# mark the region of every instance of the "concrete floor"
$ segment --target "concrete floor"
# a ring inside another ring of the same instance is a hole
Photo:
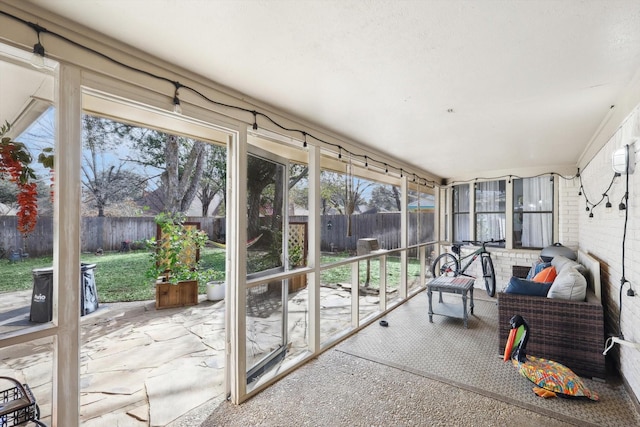
[[[495,321],[484,317],[481,310],[470,321],[469,330],[465,330],[457,319],[449,321],[436,318],[433,324],[427,323],[425,294],[421,294],[389,314],[390,328],[381,328],[376,322],[241,405],[232,405],[224,400],[222,381],[224,362],[222,355],[224,302],[203,302],[193,307],[155,311],[152,302],[103,304],[98,311],[83,318],[81,425],[90,427],[119,425],[128,427],[156,425],[173,427],[212,426],[292,426],[307,425],[320,426],[455,425],[466,426],[519,425],[523,426],[612,425],[605,422],[571,422],[577,418],[555,416],[549,411],[514,404],[495,398],[483,390],[457,386],[455,381],[440,380],[436,376],[406,366],[419,366],[420,362],[445,357],[453,361],[448,370],[460,370],[454,362],[474,356],[458,351],[448,353],[428,343],[442,342],[442,337],[447,336],[464,347],[471,345],[451,334],[462,331],[464,337],[475,337],[471,347],[478,348],[477,342],[491,340],[494,333],[483,339],[482,328],[490,330]],[[45,423],[50,412],[51,351],[48,343],[0,349],[0,374],[16,377],[30,384],[40,403]],[[7,309],[29,298],[19,294],[12,305],[5,293],[0,303],[12,317],[0,322],[0,332],[19,326],[22,314]],[[605,406],[612,412],[629,411],[629,403],[620,392],[612,393],[610,399],[622,397],[618,406]],[[366,339],[377,345],[393,342],[393,349],[356,349]],[[331,290],[328,301],[335,301],[336,310],[340,308],[339,290]],[[516,373],[508,369],[507,378],[514,379],[517,390],[523,388]],[[633,422],[619,425],[640,425],[640,417],[637,413],[626,416]],[[495,345],[490,343],[489,358],[495,358]],[[490,301],[483,306],[490,314],[494,303]],[[399,344],[394,340],[407,338],[407,343]],[[436,334],[436,339],[427,337],[429,331]],[[402,360],[407,358],[412,361],[404,366]],[[488,391],[496,385],[485,384]],[[378,337],[380,331],[390,335]]]
[[[512,364],[503,362],[498,350],[496,300],[478,291],[473,315],[469,320],[469,329],[464,328],[462,320],[435,315],[432,323],[427,319],[427,296],[421,293],[387,315],[388,327],[383,327],[375,322],[239,406],[225,402],[214,408],[202,426],[433,426],[563,426],[568,425],[608,427],[640,425],[637,405],[614,373],[606,381],[582,378],[586,385],[600,395],[600,401],[538,398],[532,391],[532,383],[520,375]],[[444,303],[461,307],[460,296],[447,296]]]
[[[200,426],[279,426],[283,427],[314,426],[381,426],[509,426],[536,427],[543,426],[556,427],[573,425],[532,411],[418,375],[349,355],[334,349],[322,355],[240,406],[224,402],[215,408]]]

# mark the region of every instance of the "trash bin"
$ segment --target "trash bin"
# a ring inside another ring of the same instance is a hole
[[[29,319],[31,322],[44,323],[51,321],[52,317],[53,279],[53,267],[48,268],[32,269],[33,283],[32,299]],[[80,288],[80,300],[81,308],[80,312],[81,316],[94,312],[99,306],[98,298],[95,280],[95,272],[96,264],[89,264],[81,263]]]
[[[31,307],[29,320],[33,322],[44,323],[48,322],[52,320],[52,308],[53,286],[53,268],[32,269],[33,279],[33,286]]]
[[[91,313],[97,310],[99,305],[95,279],[95,272],[96,264],[89,264],[81,263],[81,316]]]

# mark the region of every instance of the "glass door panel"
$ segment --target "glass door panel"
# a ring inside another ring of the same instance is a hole
[[[249,280],[285,271],[283,260],[286,256],[286,249],[283,243],[287,241],[287,219],[283,209],[286,204],[287,161],[256,147],[251,147],[248,157],[247,180],[247,210],[248,216],[247,271]],[[246,333],[247,384],[253,383],[284,359],[287,349],[287,309],[288,291],[287,280],[274,280],[247,289],[247,329]]]

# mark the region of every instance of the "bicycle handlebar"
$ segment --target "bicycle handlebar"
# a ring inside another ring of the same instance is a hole
[[[498,243],[502,243],[506,241],[505,239],[496,240],[494,239],[489,240],[491,241],[486,241],[468,240],[464,240],[461,242],[465,243],[469,243],[473,245],[479,246],[483,246],[483,247],[487,244],[492,243],[496,244]]]

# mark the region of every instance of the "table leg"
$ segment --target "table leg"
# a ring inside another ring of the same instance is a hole
[[[429,318],[429,322],[432,323],[433,323],[433,318],[432,299],[432,290],[429,286],[427,291],[429,306],[428,310]]]
[[[473,286],[470,290],[470,312],[473,316],[474,310],[474,291]]]
[[[464,325],[465,329],[468,328],[468,322],[467,303],[467,292],[463,291],[462,296],[463,309],[463,313]]]

